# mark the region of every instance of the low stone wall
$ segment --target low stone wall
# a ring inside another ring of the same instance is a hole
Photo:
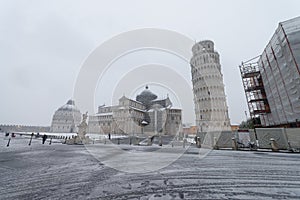
[[[248,140],[254,144],[256,144],[256,135],[258,142],[258,148],[262,149],[285,150],[300,150],[300,128],[256,128],[255,130],[251,129],[247,132],[234,132],[228,131],[216,132],[207,132],[197,133],[197,137],[199,137],[202,145],[205,146],[214,148],[218,149],[227,148],[234,148],[233,142],[232,138],[235,138],[240,144],[243,143],[245,148],[247,146]]]
[[[288,140],[290,147],[291,148],[300,149],[300,128],[288,128],[286,129],[285,129]]]
[[[215,131],[211,132],[207,132],[199,133],[198,132],[197,137],[200,137],[201,143],[202,145],[214,148],[232,148],[232,137],[234,137],[234,132],[228,131]]]
[[[257,128],[256,131],[257,136],[259,144],[259,148],[271,148],[271,139],[273,138],[277,145],[280,150],[296,149],[300,149],[300,128]]]
[[[242,132],[236,132],[235,137],[237,142],[239,142],[239,144],[245,146],[243,147],[247,147],[249,144],[249,142],[255,142],[255,138],[254,131],[253,134],[249,131],[244,131]],[[253,135],[254,137],[250,136]]]
[[[0,130],[1,128],[0,132],[50,132],[50,127],[46,126],[48,127],[40,126],[32,126],[16,125],[0,125]]]
[[[234,132],[228,131],[222,131],[218,140],[217,141],[217,148],[232,148],[232,139],[234,136]]]
[[[256,143],[256,138],[254,129],[249,129],[249,132],[250,142],[255,143]]]
[[[256,131],[258,141],[259,145],[259,148],[265,149],[269,149],[272,148],[271,143],[271,142],[272,137],[277,144],[278,146],[278,149],[285,150],[289,149],[288,141],[287,137],[285,133],[285,129],[283,128],[257,128]]]

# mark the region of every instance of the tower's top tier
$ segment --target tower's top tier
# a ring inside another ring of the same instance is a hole
[[[193,55],[194,54],[205,52],[214,52],[214,45],[213,41],[209,40],[203,40],[205,41],[201,41],[195,44],[192,48]]]

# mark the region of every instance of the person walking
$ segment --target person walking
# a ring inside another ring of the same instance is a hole
[[[47,138],[47,135],[45,133],[42,138],[42,144],[44,144]]]

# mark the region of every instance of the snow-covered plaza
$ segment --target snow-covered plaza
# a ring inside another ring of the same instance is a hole
[[[43,146],[40,139],[32,139],[32,145],[28,145],[29,138],[19,139],[15,138],[11,141],[10,146],[6,147],[8,140],[1,134],[0,141],[0,199],[265,199],[300,199],[300,154],[292,153],[273,153],[275,152],[216,150],[211,151],[205,156],[199,156],[199,149],[191,146],[171,164],[158,170],[142,173],[127,173],[108,166],[91,155],[90,149],[97,148],[103,151],[113,144],[91,144],[90,148],[83,145],[66,145],[53,142],[50,146],[48,140]],[[147,147],[124,145],[118,145],[134,156],[138,150],[142,153],[159,147]],[[167,151],[163,154],[172,156],[173,152]],[[124,165],[125,160],[121,160],[120,165]]]

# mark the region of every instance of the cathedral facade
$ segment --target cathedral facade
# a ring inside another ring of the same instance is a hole
[[[114,106],[98,106],[98,112],[94,115],[89,116],[88,129],[89,133],[116,134],[128,134],[135,135],[142,134],[153,135],[157,134],[168,135],[176,135],[181,127],[181,109],[172,108],[172,104],[169,98],[157,100],[157,95],[153,94],[149,89],[147,85],[145,89],[141,94],[137,95],[136,100],[131,99],[124,96],[119,99],[119,104]]]

